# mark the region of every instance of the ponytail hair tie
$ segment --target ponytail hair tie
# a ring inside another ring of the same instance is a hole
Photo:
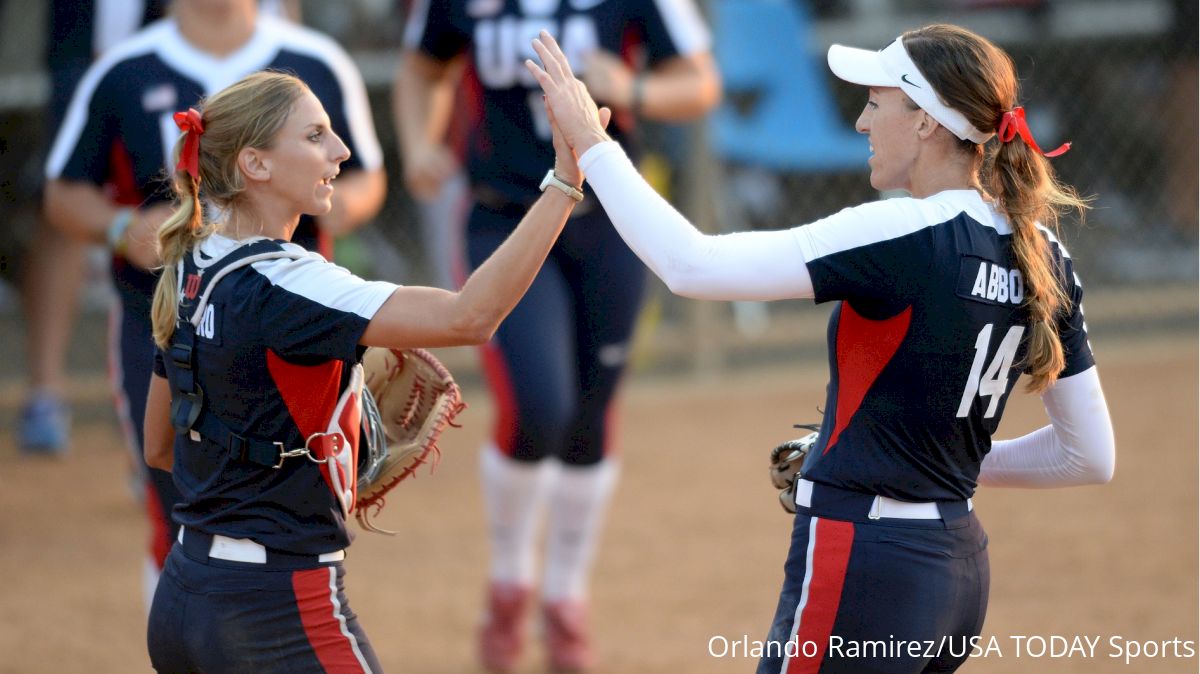
[[[1003,143],[1009,142],[1018,136],[1032,149],[1043,156],[1049,158],[1060,156],[1070,149],[1072,143],[1068,142],[1049,152],[1044,152],[1038,145],[1034,139],[1026,121],[1024,107],[1016,106],[1013,110],[1003,113],[997,132],[999,140]]]
[[[199,143],[200,137],[204,132],[204,124],[200,113],[192,107],[185,112],[176,112],[173,118],[179,129],[187,134],[175,170],[186,170],[195,180],[199,181]]]

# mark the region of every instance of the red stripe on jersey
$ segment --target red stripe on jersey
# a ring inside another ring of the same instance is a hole
[[[811,659],[801,655],[790,660],[785,674],[815,674],[819,671],[827,649],[840,602],[854,536],[854,525],[850,522],[813,518],[811,566],[808,570],[806,598],[793,629],[794,643],[802,646],[810,642],[816,646],[816,653]]]
[[[111,196],[116,203],[127,206],[138,206],[145,200],[138,183],[133,160],[123,141],[118,137],[113,143],[110,150],[108,173],[108,187],[111,192]]]
[[[496,402],[496,417],[493,434],[493,440],[502,454],[510,457],[514,454],[517,429],[517,408],[513,386],[507,365],[499,348],[493,343],[489,342],[481,347],[485,376]]]
[[[622,33],[619,51],[619,56],[622,62],[635,73],[639,71],[638,62],[644,60],[644,34],[642,29],[633,22],[629,22]],[[614,108],[612,124],[618,129],[628,132],[637,126],[637,114],[634,110],[627,108]]]
[[[461,162],[465,159],[469,142],[477,129],[481,129],[483,122],[483,111],[484,91],[474,64],[474,59],[468,59],[468,64],[461,76],[455,102],[455,112],[448,127],[446,143],[452,150],[456,158]]]
[[[169,530],[168,513],[163,513],[162,507],[154,481],[148,478],[144,482],[145,492],[144,496],[146,508],[151,525],[150,538],[150,551],[158,570],[162,570],[173,543]]]
[[[270,374],[303,438],[307,439],[311,434],[326,431],[339,397],[342,371],[342,361],[330,360],[317,365],[302,365],[289,362],[268,349],[267,354],[267,364]]]
[[[323,668],[327,672],[361,672],[368,671],[356,650],[357,642],[346,626],[345,618],[341,613],[342,608],[337,596],[336,581],[336,571],[333,566],[294,572],[292,576],[293,589],[297,606],[307,639]]]
[[[447,142],[459,157],[467,157],[473,152],[480,157],[492,157],[494,146],[487,126],[483,125],[485,88],[481,81],[473,58],[469,60],[465,67],[456,99],[456,113],[452,120],[448,129]]]
[[[907,307],[899,314],[888,319],[876,321],[865,318],[856,312],[848,301],[841,304],[836,343],[838,389],[834,428],[823,453],[830,451],[859,408],[868,391],[900,346],[907,334],[911,322],[912,306]]]

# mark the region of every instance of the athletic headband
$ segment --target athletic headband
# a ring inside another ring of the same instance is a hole
[[[175,170],[186,170],[195,180],[199,181],[199,143],[200,137],[204,132],[204,124],[200,113],[192,107],[185,112],[176,112],[173,117],[179,129],[187,134]]]
[[[853,48],[835,44],[830,47],[828,53],[828,63],[833,73],[839,78],[852,83],[868,86],[897,87],[906,93],[917,105],[958,138],[980,144],[984,143],[994,134],[976,129],[961,113],[945,104],[908,55],[901,38],[897,38],[892,44],[880,51]]]

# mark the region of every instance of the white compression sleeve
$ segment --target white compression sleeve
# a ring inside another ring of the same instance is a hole
[[[617,230],[634,252],[675,294],[691,298],[717,300],[769,300],[813,297],[812,283],[794,230],[746,232],[722,235],[706,235],[699,231],[652,188],[640,175],[617,142],[610,141],[593,146],[580,159],[580,166]]]
[[[1096,368],[1092,368],[1057,382],[1041,396],[1052,424],[1019,438],[994,442],[990,452],[983,460],[979,480],[981,485],[1042,488],[1106,483],[1111,479],[1115,465],[1115,441],[1110,417]]]

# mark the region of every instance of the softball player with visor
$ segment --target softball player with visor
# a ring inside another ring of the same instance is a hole
[[[543,65],[526,64],[544,89],[555,120],[617,229],[633,250],[677,294],[701,299],[758,300],[801,298],[837,302],[828,329],[830,376],[823,426],[797,481],[795,522],[780,599],[758,670],[760,674],[815,672],[891,673],[950,672],[960,667],[982,627],[988,598],[987,540],[971,501],[977,485],[1048,487],[1105,483],[1111,479],[1116,458],[1113,431],[1083,320],[1081,283],[1067,251],[1054,234],[1057,209],[1086,205],[1056,180],[1047,159],[1067,150],[1067,146],[1043,153],[1029,132],[1019,100],[1016,74],[1009,55],[985,39],[957,26],[933,25],[906,33],[879,52],[835,46],[829,50],[829,65],[840,78],[867,87],[867,103],[855,126],[872,144],[870,184],[877,190],[905,190],[913,196],[866,203],[794,229],[709,236],[699,232],[646,184],[622,152],[597,126],[595,105],[549,34],[533,41]],[[1044,402],[1050,424],[1021,438],[992,441],[1009,395],[1022,372]],[[876,641],[938,643],[932,652],[853,651],[833,645]]]
[[[181,131],[172,183],[178,206],[157,233],[164,266],[154,295],[152,319],[157,352],[146,411],[145,458],[148,465],[171,472],[182,499],[173,516],[181,528],[163,569],[149,618],[148,643],[152,663],[159,672],[296,672],[300,671],[379,672],[379,664],[344,594],[342,561],[351,539],[342,485],[355,483],[351,461],[348,475],[321,458],[346,452],[313,443],[334,427],[343,438],[358,436],[352,402],[361,383],[360,359],[366,345],[396,348],[455,346],[486,342],[527,289],[570,215],[582,177],[568,147],[560,142],[553,172],[557,177],[502,246],[476,270],[459,292],[366,281],[291,242],[302,215],[320,216],[331,211],[337,173],[351,155],[318,99],[301,80],[285,74],[264,72],[250,75],[173,119]]]

